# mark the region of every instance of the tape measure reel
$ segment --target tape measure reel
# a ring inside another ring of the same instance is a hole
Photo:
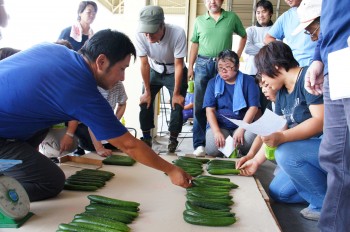
[[[30,201],[28,196],[25,190],[21,184],[13,178],[11,177],[1,175],[0,178],[0,228],[17,228],[21,226],[27,219],[33,215],[33,214],[29,212],[30,208]]]

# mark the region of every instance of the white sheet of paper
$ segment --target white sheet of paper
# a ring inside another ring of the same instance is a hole
[[[218,150],[222,152],[226,157],[229,157],[232,153],[234,150],[234,142],[232,137],[230,136],[228,136],[225,141],[225,146],[221,148],[218,148]]]
[[[350,47],[342,49],[328,54],[328,60],[329,84],[330,92],[330,99],[334,100],[346,98],[350,98]]]
[[[266,109],[263,115],[256,121],[250,124],[247,123],[241,120],[231,119],[228,118],[224,116],[222,116],[226,118],[238,126],[243,128],[255,134],[263,136],[266,136],[271,134],[282,129],[286,124],[287,123],[285,119],[281,116],[278,115],[274,113],[270,110]]]

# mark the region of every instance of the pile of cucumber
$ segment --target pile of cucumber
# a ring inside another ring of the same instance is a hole
[[[79,171],[67,178],[65,182],[64,187],[65,190],[82,191],[95,191],[100,188],[104,186],[106,181],[110,180],[115,174],[111,172],[107,171],[91,169],[83,169]]]
[[[190,157],[181,156],[177,159],[172,161],[174,165],[181,167],[183,170],[189,174],[194,177],[202,174],[203,172],[203,170],[202,165],[208,162],[209,160],[210,159],[206,159],[202,158],[203,159],[198,158],[194,158]]]
[[[207,164],[207,170],[209,174],[214,175],[236,175],[240,174],[240,170],[238,169],[236,169],[236,164],[234,160],[228,160],[212,159],[214,160],[210,160]]]
[[[202,175],[201,175],[192,180],[192,187],[187,189],[187,193],[186,196],[187,200],[185,205],[186,209],[183,213],[183,217],[185,221],[191,224],[207,226],[228,226],[234,224],[236,221],[235,214],[231,212],[231,207],[234,203],[230,194],[231,189],[237,188],[238,186],[231,182],[229,178],[224,178]]]
[[[113,155],[109,156],[102,161],[105,164],[112,165],[127,166],[131,166],[135,164],[136,162],[135,160],[128,156],[122,155]]]
[[[73,220],[69,223],[61,223],[58,228],[57,232],[69,231],[90,232],[94,231],[97,232],[126,232],[130,231],[130,227],[127,224],[131,223],[139,214],[139,208],[140,204],[137,202],[121,200],[98,195],[89,195],[88,198],[90,200],[90,204],[85,208],[85,212],[75,215]]]

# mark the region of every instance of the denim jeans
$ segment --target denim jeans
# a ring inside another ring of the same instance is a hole
[[[31,138],[26,141],[0,139],[0,159],[11,159],[22,160],[22,164],[19,164],[3,172],[4,175],[15,178],[23,186],[27,193],[31,202],[42,200],[53,197],[60,193],[64,187],[65,176],[62,170],[53,162],[47,157],[37,151],[38,146],[45,137],[48,131],[48,128],[37,133]]]
[[[205,146],[205,140],[206,126],[207,122],[205,109],[203,109],[203,104],[205,92],[208,84],[209,80],[215,77],[217,73],[216,68],[216,61],[213,59],[209,59],[198,56],[196,61],[194,83],[195,83],[194,94],[194,110],[193,133],[193,146],[195,150],[199,146]]]
[[[139,119],[142,132],[143,131],[148,131],[154,127],[154,103],[155,97],[162,87],[164,86],[168,89],[170,97],[170,105],[171,102],[175,85],[175,79],[174,74],[169,74],[163,75],[151,69],[150,76],[151,105],[147,110],[147,104],[140,104],[140,110]],[[180,133],[182,129],[183,121],[183,115],[182,113],[183,107],[176,105],[175,109],[171,109],[171,112],[169,126],[169,131],[171,132]],[[187,68],[184,68],[181,86],[180,94],[185,98],[187,90]]]
[[[279,145],[275,152],[275,159],[280,169],[276,174],[276,176],[271,183],[269,189],[270,191],[270,195],[274,200],[287,203],[293,203],[306,202],[309,204],[309,208],[320,211],[321,210],[327,187],[327,176],[325,171],[319,165],[318,153],[321,140],[320,138],[311,138],[311,139],[289,142]]]
[[[329,80],[327,74],[324,81],[324,105],[325,109],[324,126],[324,133],[319,155],[321,165],[327,173],[327,182],[328,186],[320,219],[318,225],[322,232],[328,232],[349,231],[350,225],[349,214],[350,216],[350,139],[349,135],[350,117],[350,98],[331,101],[329,93]]]
[[[88,151],[95,151],[95,148],[91,139],[90,134],[88,128],[85,124],[81,123],[79,123],[77,128],[75,132],[75,135],[78,139],[78,143],[81,148]]]

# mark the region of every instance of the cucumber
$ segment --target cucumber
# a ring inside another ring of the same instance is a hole
[[[196,178],[198,179],[205,179],[203,180],[208,179],[213,180],[224,181],[228,182],[232,181],[228,178],[220,177],[211,176],[207,175],[201,175]]]
[[[68,224],[64,223],[60,223],[62,224],[59,224],[58,229],[59,227],[58,231],[62,230],[65,231],[87,232],[95,232],[95,230],[93,230],[85,228],[80,227],[76,225]]]
[[[209,226],[213,226],[217,227],[222,226],[228,226],[234,224],[236,221],[237,220],[233,217],[212,217],[198,216],[194,216],[190,214],[189,214],[186,209],[183,214],[183,217],[185,221],[191,224]]]
[[[95,191],[99,188],[98,187],[90,185],[91,186],[87,185],[82,185],[70,184],[66,183],[64,184],[64,188],[65,190],[82,191]]]
[[[134,211],[129,211],[120,209],[117,207],[111,207],[105,206],[101,204],[91,204],[87,206],[86,205],[86,209],[91,210],[97,210],[103,212],[103,211],[107,211],[113,213],[118,213],[122,214],[129,215],[134,218],[138,217],[139,215],[139,213]]]
[[[219,183],[220,184],[216,183],[205,182],[198,180],[195,179],[191,181],[192,185],[192,186],[197,187],[215,188],[218,189],[229,190],[233,188],[233,187],[227,185],[223,185]]]
[[[202,164],[205,163],[209,162],[209,159],[203,158],[196,158],[184,156],[180,156],[179,158],[178,156],[178,159],[183,160],[190,162],[192,161],[193,162],[198,162],[198,161],[202,163]]]
[[[92,203],[91,201],[90,206],[102,206],[108,208],[112,208],[113,210],[113,208],[126,211],[134,212],[138,212],[140,209],[140,208],[124,206],[117,206],[109,205],[93,202]]]
[[[238,175],[240,174],[240,170],[238,169],[229,169],[211,168],[213,169],[208,169],[208,173],[214,175],[227,175],[229,174]]]
[[[71,180],[67,179],[65,182],[65,183],[75,185],[86,185],[95,186],[99,188],[103,187],[105,184],[103,183],[91,181],[92,182],[87,181]]]
[[[123,206],[135,207],[136,208],[140,206],[139,202],[121,200],[107,197],[99,195],[89,195],[87,196],[90,201],[99,203],[108,205]]]
[[[202,163],[197,163],[182,161],[178,159],[177,160],[173,160],[172,163],[179,166],[193,167],[196,168],[202,168]]]
[[[106,212],[102,212],[97,210],[87,210],[81,215],[90,215],[98,217],[111,219],[117,221],[122,222],[126,224],[132,223],[131,222],[135,219],[127,215],[123,214],[119,214]]]
[[[105,164],[113,165],[130,166],[134,165],[136,162],[135,160],[128,156],[120,155],[112,155],[110,156],[109,156],[102,161]]]
[[[191,202],[196,201],[201,201],[211,203],[216,203],[221,204],[227,206],[231,206],[234,202],[232,200],[228,199],[208,198],[192,196],[193,195],[187,195],[187,200]]]
[[[217,180],[205,179],[202,178],[201,180],[200,178],[198,179],[196,178],[195,180],[196,182],[208,185],[223,186],[233,188],[237,187],[236,186],[234,183],[230,182]]]
[[[106,227],[102,227],[102,226],[89,223],[83,222],[71,222],[68,224],[74,225],[79,227],[88,229],[93,230],[96,232],[122,232],[122,231],[111,228]]]
[[[119,230],[119,231],[128,232],[130,231],[130,228],[124,223],[120,222],[110,219],[98,217],[90,215],[75,215],[75,217],[73,220],[73,222],[79,222],[90,223],[96,225],[102,226]]]
[[[195,186],[186,189],[187,192],[206,192],[212,194],[216,194],[220,196],[221,195],[229,195],[231,190],[232,189],[224,188],[226,189],[218,188],[210,188],[202,186]]]
[[[75,174],[71,176],[66,179],[75,179],[90,180],[90,181],[92,180],[105,182],[105,181],[109,180],[109,179],[103,176],[91,175],[79,174]]]
[[[230,164],[234,165],[237,163],[233,160],[227,160],[217,159],[213,159],[211,160],[206,164]]]
[[[200,200],[195,200],[191,199],[193,200],[187,200],[191,202],[191,204],[204,208],[208,209],[217,210],[225,210],[229,211],[231,210],[229,206],[224,204],[213,202],[206,201]]]
[[[189,201],[186,201],[185,205],[186,209],[195,211],[196,212],[205,216],[229,216],[227,217],[233,216],[231,217],[235,216],[235,214],[230,212],[231,211],[223,210],[216,210],[208,209],[191,204]]]
[[[190,161],[178,158],[178,159],[173,160],[172,162],[174,163],[178,163],[190,165],[197,166],[202,166],[203,164],[202,162],[198,161]]]
[[[194,192],[189,192],[188,191],[187,196],[192,196],[202,198],[220,199],[227,199],[231,200],[232,198],[232,196],[231,196],[227,194],[228,195],[220,194],[222,195],[215,194],[211,194],[207,192],[200,192],[192,191]]]
[[[114,176],[116,175],[112,172],[104,170],[101,170],[97,169],[99,170],[93,169],[83,169],[77,172],[87,172],[97,174],[103,174],[113,176]]]

